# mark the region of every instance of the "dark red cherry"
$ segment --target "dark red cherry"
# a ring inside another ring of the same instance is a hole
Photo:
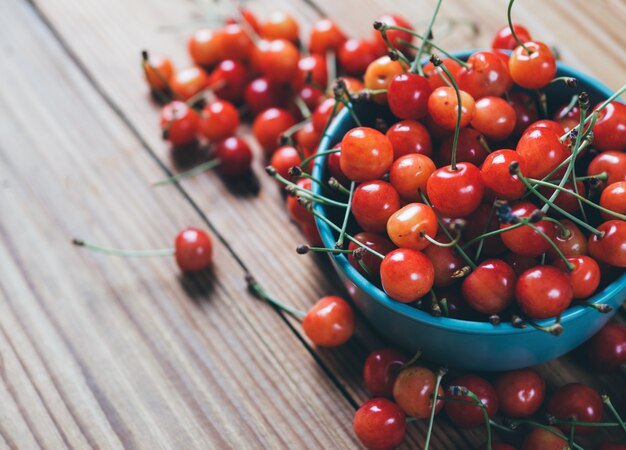
[[[465,387],[479,398],[486,409],[489,418],[493,418],[498,410],[498,400],[496,392],[493,386],[486,380],[476,375],[470,374],[459,377],[451,382],[451,386],[456,386]],[[445,410],[448,416],[453,423],[461,428],[474,428],[485,425],[485,419],[481,407],[462,403],[445,402]],[[477,403],[472,397],[461,395],[452,395],[447,393],[447,398]]]
[[[459,278],[458,272],[466,266],[464,259],[460,257],[453,247],[442,247],[431,244],[422,251],[430,259],[433,264],[435,276],[434,279],[434,286],[439,287],[449,286],[455,283]],[[445,244],[450,241],[445,234],[439,233],[434,239]]]
[[[536,122],[539,118],[538,110],[534,100],[526,93],[519,91],[513,91],[509,93],[509,102],[515,111],[516,117],[516,123],[512,135],[516,137],[521,136],[530,124]]]
[[[417,120],[423,118],[428,112],[428,99],[432,91],[428,80],[423,76],[411,73],[403,73],[395,76],[389,85],[387,95],[388,103],[392,113],[401,119],[410,119]]]
[[[254,80],[247,85],[244,95],[246,103],[251,110],[252,114],[256,115],[269,108],[286,106],[287,102],[287,98],[285,86],[270,80],[265,77],[261,77]]]
[[[591,364],[594,369],[603,372],[611,372],[616,370],[622,365],[626,363],[626,325],[619,323],[613,322],[606,325],[588,341],[585,348],[587,359]]]
[[[515,284],[516,276],[513,270],[508,264],[501,260],[497,259],[491,259],[483,262],[475,269],[463,280],[462,289],[463,295],[467,303],[474,309],[483,314],[488,315],[498,314],[504,311],[512,302],[515,294]]]
[[[251,150],[246,141],[239,137],[230,137],[218,143],[215,147],[214,152],[215,156],[220,162],[217,169],[220,174],[228,178],[238,178],[248,174],[251,170],[252,154]]]
[[[509,417],[518,418],[528,417],[534,414],[541,406],[543,402],[545,394],[545,382],[541,375],[532,369],[522,369],[504,373],[499,376],[495,383],[495,387],[498,397],[501,412]]]
[[[587,255],[587,238],[573,222],[568,219],[563,219],[559,221],[563,227],[567,229],[567,233],[563,232],[558,227],[556,230],[556,234],[553,241],[565,257]],[[548,251],[548,257],[554,261],[558,260],[560,257],[552,247]]]
[[[550,398],[547,405],[547,412],[560,420],[573,420],[583,422],[600,422],[603,418],[603,403],[599,393],[594,389],[586,385],[579,383],[570,383],[558,389]],[[575,430],[578,435],[587,435],[593,433],[599,429],[596,427],[575,426]],[[559,428],[568,433],[570,428],[568,425],[559,425]]]
[[[238,61],[230,60],[225,60],[220,62],[210,76],[208,84],[213,88],[213,92],[221,99],[233,102],[238,102],[243,99],[248,79],[248,73],[244,64]]]
[[[523,225],[519,227],[503,232],[501,236],[503,242],[507,248],[516,253],[522,255],[536,257],[547,251],[550,246],[549,240],[554,239],[555,234],[554,225],[550,222],[545,220],[532,224],[549,238],[547,239],[528,225]],[[513,215],[520,218],[526,218],[535,213],[538,209],[535,205],[529,202],[521,202],[510,208]],[[501,224],[502,230],[513,226],[510,224]]]
[[[369,248],[381,254],[385,255],[397,248],[390,240],[385,237],[378,234],[367,232],[361,232],[352,237],[365,245]],[[369,274],[365,271],[352,254],[348,254],[348,260],[360,273],[366,277],[377,280],[380,276],[380,267],[382,260],[377,256],[368,251],[363,251],[361,258],[361,262],[369,269]],[[349,250],[355,251],[359,246],[351,241],[348,247]]]
[[[457,162],[469,162],[480,168],[488,154],[487,149],[481,143],[481,134],[472,128],[465,128],[460,130],[458,139],[456,156]],[[438,154],[438,160],[441,165],[449,165],[451,162],[451,158],[453,146],[453,136],[448,136],[441,143]]]
[[[410,360],[400,351],[393,349],[380,349],[372,352],[366,359],[363,370],[363,377],[365,387],[372,396],[379,397],[392,397],[393,387],[401,367]]]
[[[354,431],[363,446],[370,450],[393,450],[403,442],[405,434],[405,426],[406,418],[401,408],[391,401],[384,398],[375,398],[366,402],[359,408],[355,414],[353,424]]]
[[[534,267],[538,265],[538,260],[533,257],[520,255],[515,253],[507,253],[503,258],[504,261],[511,266],[515,273],[518,277],[527,270]]]
[[[594,135],[593,145],[598,149],[602,151],[613,150],[622,150],[626,149],[626,105],[620,102],[615,101],[608,104],[603,110],[599,112],[598,117],[593,129],[593,137]]]
[[[485,233],[497,230],[500,225],[497,217],[490,204],[481,203],[474,213],[466,217],[466,225],[463,231],[463,239],[467,242]],[[481,255],[492,257],[502,254],[506,249],[504,246],[500,235],[496,234],[483,240]],[[474,252],[478,245],[478,243],[470,247]]]
[[[568,446],[568,442],[567,439],[561,437],[557,434],[563,434],[555,427],[547,427],[553,431],[548,431],[542,428],[532,428],[526,436],[523,442],[521,450],[562,450]]]
[[[212,261],[212,250],[213,248],[212,241],[208,234],[202,230],[192,227],[187,227],[176,236],[175,243],[175,257],[177,264],[183,272],[195,272],[203,270],[210,266]]]

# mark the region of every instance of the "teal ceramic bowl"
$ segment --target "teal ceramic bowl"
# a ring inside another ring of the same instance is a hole
[[[425,358],[436,363],[463,369],[501,371],[531,366],[554,359],[574,349],[593,335],[610,319],[613,313],[603,314],[592,308],[579,306],[568,309],[562,316],[563,333],[559,336],[553,336],[530,327],[522,329],[513,327],[510,323],[504,322],[495,326],[488,323],[466,321],[442,317],[438,318],[408,305],[393,300],[378,287],[360,274],[343,255],[331,255],[330,259],[356,305],[368,320],[389,342],[411,354],[421,347]],[[593,78],[559,63],[558,76],[570,76],[578,79],[579,87],[590,95],[593,104],[610,96],[613,92]],[[626,298],[626,273],[622,275],[588,300],[592,303],[610,305],[615,312]],[[319,149],[332,148],[355,123],[345,108],[330,125],[327,135],[321,142]],[[559,106],[569,101],[573,92],[561,82],[546,90],[551,113]],[[361,105],[358,110],[359,118],[366,124],[372,125],[374,119],[384,113],[378,107],[371,105]],[[318,219],[317,224],[322,240],[326,247],[334,247],[337,236],[329,226]],[[318,157],[312,174],[319,179],[326,179],[326,157]],[[316,211],[324,215],[330,213],[323,205],[315,204]],[[465,60],[473,51],[455,54]],[[552,324],[553,320],[539,321],[543,325]],[[313,183],[313,190],[319,193],[320,187]]]

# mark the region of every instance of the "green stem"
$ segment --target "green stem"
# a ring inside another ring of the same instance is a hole
[[[248,283],[249,288],[256,294],[256,296],[266,301],[272,305],[282,310],[291,315],[298,320],[303,320],[307,313],[292,307],[288,306],[277,300],[268,294],[262,287],[259,283],[249,278]]]
[[[524,225],[523,221],[509,226],[511,227],[501,228],[485,233],[472,239],[463,245],[463,248],[468,248],[477,242],[481,241],[487,238],[509,231],[513,230],[520,227]]]
[[[344,208],[348,206],[348,203],[339,202],[315,193],[308,189],[302,187],[291,181],[286,179],[282,176],[272,167],[271,171],[268,167],[267,171],[277,180],[283,184],[293,189],[298,193],[304,193],[307,198],[312,201],[325,204]]]
[[[571,263],[570,263],[562,252],[556,244],[546,233],[536,226],[528,221],[525,221],[527,226],[528,226],[541,236],[552,246],[555,251],[564,262],[567,269],[571,272],[576,267]]]
[[[611,412],[618,422],[619,425],[626,434],[626,425],[618,412],[615,408],[611,401],[609,396],[605,394],[601,396],[603,402]]]
[[[451,170],[455,171],[457,170],[456,163],[456,158],[458,142],[459,135],[462,116],[462,103],[461,98],[460,91],[456,82],[453,76],[449,70],[441,61],[441,60],[433,55],[431,61],[436,67],[440,67],[448,77],[453,86],[456,94],[457,100],[457,120],[453,140],[453,144],[451,156]],[[438,64],[434,64],[437,60]]]
[[[508,421],[514,425],[524,424],[539,428],[561,438],[562,439],[567,441],[568,437],[556,430],[548,426],[531,420],[523,419],[517,419],[513,420]],[[585,450],[584,448],[574,442],[572,446],[574,450]]]
[[[148,257],[167,256],[171,256],[175,254],[175,249],[171,248],[144,250],[134,250],[106,247],[86,242],[75,238],[72,242],[74,245],[87,248],[87,249],[101,253],[118,256],[131,257]]]
[[[415,73],[416,71],[421,75],[423,75],[423,71],[420,63],[426,44],[427,44],[425,40],[422,40],[415,58],[412,63],[409,70],[410,72]],[[436,7],[432,15],[426,31],[426,37],[430,37],[432,34],[432,29],[440,8],[442,0],[438,0]]]
[[[522,46],[529,56],[532,53],[524,44],[519,38],[516,34],[514,28],[512,21],[512,10],[513,4],[515,0],[510,0],[509,3],[507,11],[507,18],[511,34],[519,46]]]
[[[190,178],[206,171],[214,168],[220,165],[221,161],[218,159],[213,159],[199,165],[189,170],[170,177],[156,182],[152,184],[153,187],[157,187],[172,184],[188,178]]]
[[[343,248],[344,238],[351,210],[352,199],[356,183],[352,180],[350,187],[348,200],[340,233],[336,244],[337,248]]]
[[[318,157],[322,156],[326,156],[330,154],[337,153],[338,153],[342,150],[339,149],[328,149],[330,150],[326,150],[319,152],[317,152],[308,157],[301,161],[300,166],[304,167],[310,162]]]
[[[437,374],[436,379],[435,385],[433,393],[432,405],[430,415],[424,448],[424,450],[428,450],[429,448],[434,423],[434,419],[436,412],[438,400],[439,396],[438,395],[439,389],[442,379],[446,372],[446,369],[440,369]]]

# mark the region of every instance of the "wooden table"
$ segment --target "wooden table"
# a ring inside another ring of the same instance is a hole
[[[173,164],[157,130],[158,110],[149,100],[139,64],[140,50],[145,48],[171,55],[179,67],[188,64],[184,41],[194,24],[216,14],[210,2],[153,0],[1,0],[0,27],[0,218],[0,448],[182,448],[356,448],[351,422],[355,408],[367,398],[360,376],[365,356],[385,343],[361,318],[356,337],[340,349],[324,350],[311,347],[298,324],[246,294],[244,273],[249,270],[270,292],[303,309],[323,294],[343,292],[325,259],[297,256],[293,249],[303,239],[285,213],[277,185],[263,174],[260,157],[254,167],[262,186],[258,196],[231,188],[210,172],[176,187],[154,189],[149,184],[169,174]],[[519,0],[514,16],[544,41],[557,45],[563,60],[617,88],[626,80],[626,48],[623,36],[626,8],[624,0],[566,1]],[[262,16],[277,8],[294,14],[306,32],[313,19],[331,16],[350,34],[368,35],[373,17],[392,8],[423,28],[436,1],[333,0],[258,0],[249,5]],[[96,255],[73,248],[69,239],[80,236],[104,244],[146,249],[169,245],[177,231],[188,224],[209,228],[216,239],[213,273],[183,278],[171,258],[128,259]],[[466,18],[480,25],[478,36],[462,25],[441,43],[451,50],[488,45],[491,34],[505,23],[505,2],[445,0],[440,17]],[[587,372],[571,355],[539,368],[552,388],[573,380],[585,382],[621,400],[625,384],[619,375],[600,376]],[[432,449],[474,449],[485,440],[482,430],[458,431],[442,417],[436,424]],[[410,425],[405,447],[421,448],[427,424]],[[614,439],[625,439],[617,430]]]

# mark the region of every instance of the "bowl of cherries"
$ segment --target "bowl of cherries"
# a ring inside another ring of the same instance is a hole
[[[625,89],[614,92],[585,74],[557,62],[551,48],[521,32],[505,28],[490,50],[474,50],[450,54],[430,45],[401,49],[403,43],[411,40],[411,30],[383,23],[374,24],[389,46],[389,54],[369,64],[364,76],[365,90],[355,95],[338,82],[332,115],[316,155],[309,190],[301,191],[298,201],[314,213],[323,246],[359,310],[387,339],[411,353],[421,348],[425,357],[437,363],[467,369],[511,370],[552,360],[580,345],[602,327],[626,297],[626,107],[618,98]],[[424,46],[432,56],[423,59]]]

